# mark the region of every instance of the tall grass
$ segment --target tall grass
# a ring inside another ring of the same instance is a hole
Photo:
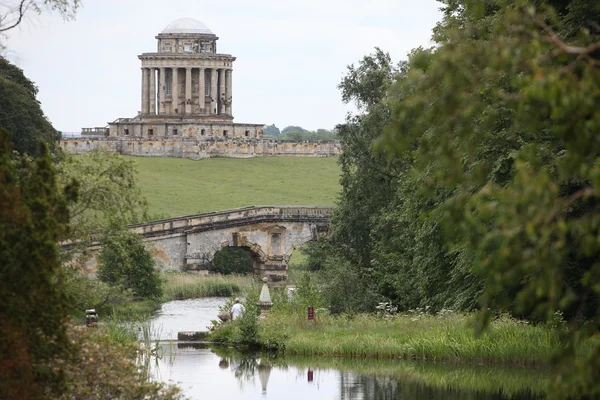
[[[360,315],[353,318],[328,316],[322,316],[311,325],[294,317],[278,314],[272,314],[262,324],[265,341],[272,332],[279,331],[277,335],[285,334],[285,339],[281,345],[286,354],[417,359],[440,361],[473,361],[489,363],[495,362],[524,365],[548,362],[553,352],[559,344],[557,333],[545,327],[528,325],[509,318],[504,318],[494,321],[488,331],[480,336],[475,335],[471,316],[462,314],[432,315],[401,315],[391,318],[381,318],[370,315]]]
[[[468,314],[446,313],[442,315],[406,314],[389,317],[363,314],[352,317],[320,314],[318,309],[315,322],[309,323],[304,315],[288,312],[284,308],[274,309],[266,318],[260,321],[257,342],[265,348],[277,349],[280,353],[288,355],[401,359],[449,362],[462,362],[495,363],[530,366],[547,364],[560,344],[557,332],[544,326],[534,326],[506,317],[493,321],[488,331],[479,336],[475,335],[473,316]],[[236,342],[237,338],[233,329],[226,329],[222,332],[216,331],[215,339],[222,342]]]
[[[169,301],[207,297],[230,297],[237,294],[243,295],[255,285],[253,276],[229,275],[225,276],[219,275],[204,275],[189,273],[168,272],[164,275],[165,279],[163,287],[163,302]]]
[[[401,315],[390,318],[382,318],[370,315],[360,315],[353,318],[328,316],[322,316],[311,325],[297,318],[280,314],[272,314],[262,324],[264,340],[268,340],[269,336],[275,331],[280,338],[283,332],[285,338],[281,344],[286,354],[417,359],[440,361],[473,361],[489,363],[502,363],[524,365],[548,362],[553,352],[559,344],[558,336],[555,331],[541,326],[533,326],[508,318],[499,319],[493,322],[489,330],[480,336],[476,337],[470,315],[457,314],[437,315]]]

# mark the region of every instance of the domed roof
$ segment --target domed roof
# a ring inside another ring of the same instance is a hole
[[[190,34],[213,34],[207,26],[201,22],[197,20],[190,18],[181,18],[172,22],[163,29],[160,33],[167,34],[185,33]]]

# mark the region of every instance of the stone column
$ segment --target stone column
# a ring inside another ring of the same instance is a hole
[[[217,103],[218,99],[217,86],[217,82],[218,76],[217,69],[213,68],[211,70],[211,94],[210,92],[211,98],[211,107],[210,114],[216,114],[217,112]]]
[[[225,109],[224,102],[222,101],[226,100],[225,85],[226,80],[225,75],[225,69],[219,69],[219,104],[218,113],[221,114],[225,114]]]
[[[232,115],[232,71],[230,68],[226,73],[226,96],[228,104],[226,108],[226,114],[231,115]]]
[[[150,68],[149,71],[149,112],[152,116],[156,114],[156,101],[157,97],[156,90],[156,79],[155,68]]]
[[[185,114],[188,115],[192,113],[192,71],[191,67],[186,67],[186,74],[185,97]]]
[[[181,113],[181,110],[179,110],[179,92],[178,67],[174,67],[172,70],[171,94],[172,95],[171,110],[171,114]]]
[[[166,78],[165,80],[166,73],[166,69],[163,67],[159,69],[159,105],[158,110],[159,108],[158,114],[165,114],[165,100]]]
[[[206,99],[205,92],[205,77],[204,68],[200,67],[202,68],[199,68],[199,93],[198,95],[199,97],[200,113],[207,113],[205,109],[205,97]]]
[[[145,68],[141,68],[142,77],[141,90],[141,113],[143,114],[147,114],[148,112],[148,102],[149,98],[148,93],[148,76],[149,78],[148,70]]]

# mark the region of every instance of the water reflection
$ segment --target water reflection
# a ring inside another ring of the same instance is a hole
[[[320,358],[276,357],[269,354],[244,352],[234,348],[222,347],[210,347],[206,345],[185,343],[162,343],[162,357],[156,360],[152,373],[155,378],[164,381],[179,382],[186,395],[193,398],[256,399],[260,398],[365,400],[410,399],[473,399],[535,399],[543,397],[547,375],[545,371],[506,367],[451,365],[391,360],[380,360]]]

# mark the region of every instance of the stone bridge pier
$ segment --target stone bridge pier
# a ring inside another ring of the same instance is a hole
[[[253,258],[255,273],[269,278],[273,281],[284,280],[292,250],[317,237],[328,233],[330,218],[334,207],[287,207],[263,206],[261,207],[249,207],[211,213],[160,220],[134,226],[132,229],[143,236],[147,246],[153,254],[159,268],[185,271],[206,269],[217,251],[228,246],[241,247],[250,252]]]

